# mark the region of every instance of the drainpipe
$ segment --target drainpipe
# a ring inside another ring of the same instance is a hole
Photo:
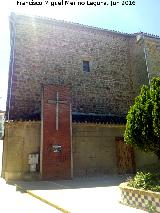
[[[143,48],[145,59],[147,71],[148,79],[149,86],[151,81],[150,79],[150,75],[148,66],[147,53],[145,45],[144,34],[143,32],[142,34],[143,44]]]
[[[11,71],[10,80],[10,88],[8,90],[8,97],[9,95],[8,102],[8,112],[7,116],[9,121],[10,119],[10,115],[11,99],[12,87],[13,79],[12,81],[13,73],[14,58],[14,54],[15,40],[15,33],[16,35],[15,23],[14,19],[11,17],[9,18],[10,24],[10,30],[13,30],[10,32],[14,32],[11,34],[12,38],[11,36],[12,42],[11,46],[10,61],[11,65],[10,66]]]

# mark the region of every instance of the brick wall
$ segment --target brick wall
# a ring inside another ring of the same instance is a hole
[[[43,179],[48,179],[52,178],[57,179],[66,179],[71,178],[71,117],[70,112],[71,114],[70,105],[70,91],[68,87],[60,86],[46,85],[48,86],[44,86],[43,94],[42,115],[42,138],[41,151],[41,175]],[[61,151],[58,152],[52,147],[57,145],[62,147]],[[56,104],[55,101],[61,101],[61,103]],[[58,93],[58,98],[57,96]]]
[[[146,76],[142,74],[146,69],[143,56],[142,59],[139,59],[143,54],[137,49],[136,38],[133,36],[97,29],[86,27],[80,25],[65,23],[57,21],[38,18],[31,18],[23,16],[16,16],[12,25],[11,38],[13,48],[13,42],[15,37],[14,62],[13,61],[14,72],[12,78],[12,92],[10,101],[11,105],[10,112],[10,119],[16,119],[28,117],[32,117],[32,115],[40,114],[41,96],[41,89],[43,84],[60,84],[69,85],[71,89],[72,105],[72,111],[76,112],[91,113],[112,113],[118,115],[125,114],[132,103],[133,97],[138,94],[135,89],[139,88],[140,84],[145,81]],[[90,73],[83,73],[82,68],[82,60],[90,60]],[[142,71],[141,82],[138,82],[139,75]],[[15,35],[12,34],[15,27]],[[11,68],[10,73],[11,76]]]

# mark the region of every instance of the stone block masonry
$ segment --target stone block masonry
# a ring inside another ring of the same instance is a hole
[[[31,118],[38,114],[40,120],[41,100],[41,91],[42,85],[52,84],[59,85],[68,85],[71,89],[72,112],[89,113],[125,115],[137,93],[137,88],[144,83],[146,78],[145,73],[146,68],[143,53],[138,50],[142,48],[137,46],[135,36],[103,30],[96,28],[89,27],[42,18],[33,18],[20,15],[11,16],[11,37],[12,49],[14,52],[14,57],[12,60],[13,66],[12,85],[9,79],[9,87],[12,87],[11,96],[8,89],[8,97],[7,112],[9,109],[10,119]],[[83,72],[83,61],[89,61],[90,68],[90,72],[86,73]],[[11,66],[10,67],[10,77],[11,79]],[[136,60],[141,57],[143,60]],[[136,73],[143,73],[142,76]],[[13,43],[15,38],[15,46]]]
[[[146,50],[148,66],[150,78],[158,76],[160,76],[160,39],[147,38],[147,36],[144,40],[144,47]]]

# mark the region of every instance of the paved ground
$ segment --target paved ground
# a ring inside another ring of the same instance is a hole
[[[54,208],[31,196],[20,192],[16,192],[14,184],[16,184],[29,191],[33,195],[37,196],[44,201],[48,202],[62,208],[67,211],[73,213],[107,213],[111,212],[136,213],[141,213],[145,211],[143,211],[132,208],[119,204],[118,199],[119,201],[120,196],[118,186],[124,179],[119,176],[106,176],[102,177],[78,178],[73,180],[63,181],[49,181],[27,182],[21,181],[12,183],[12,185],[6,184],[4,180],[0,178],[0,212],[5,213],[11,212],[20,213],[35,213],[35,211],[49,213],[58,213],[59,211]],[[0,141],[0,161],[1,161],[2,145],[2,141]],[[1,162],[0,163],[1,168]]]
[[[35,211],[39,212],[39,213],[43,212],[48,213],[61,213],[58,210],[50,206],[31,196],[25,193],[22,193],[18,191],[16,191],[16,187],[14,185],[6,184],[7,183],[3,180],[5,179],[0,178],[0,213],[11,213],[9,212],[18,213],[35,213]],[[1,159],[2,147],[2,142],[0,139],[0,173],[1,171],[1,163],[2,157]]]
[[[4,180],[0,178],[0,212],[3,213],[7,213],[11,212],[16,213],[35,213],[36,210],[36,212],[55,213],[59,213],[61,212],[35,198],[25,193],[23,193],[16,191],[16,187],[6,184]]]
[[[145,212],[140,210],[121,205],[118,201],[120,197],[118,185],[123,181],[121,177],[113,176],[105,176],[103,177],[77,178],[73,180],[59,181],[50,181],[28,182],[15,182],[20,186],[28,190],[32,193],[60,207],[69,212],[74,213],[102,213],[115,212],[132,213]]]

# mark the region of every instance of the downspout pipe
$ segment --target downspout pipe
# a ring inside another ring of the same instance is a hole
[[[147,72],[148,80],[149,86],[151,82],[150,76],[148,64],[147,53],[145,43],[144,37],[144,33],[142,33],[143,44],[143,48],[145,59],[146,66]]]

